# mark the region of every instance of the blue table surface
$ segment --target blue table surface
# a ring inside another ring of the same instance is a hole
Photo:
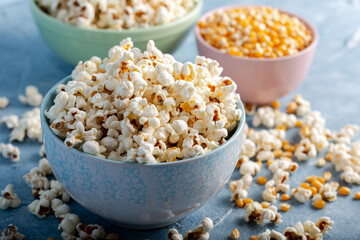
[[[272,1],[258,0],[228,1],[206,0],[204,5],[203,13],[225,4],[266,4],[288,10],[306,18],[318,28],[320,35],[320,40],[311,69],[303,83],[293,92],[280,100],[285,105],[297,92],[312,102],[312,109],[321,111],[327,122],[328,129],[337,130],[349,123],[360,124],[360,5],[360,0],[304,0],[290,1],[282,0]],[[352,196],[345,197],[339,196],[337,201],[330,203],[321,212],[311,208],[310,203],[300,204],[293,200],[289,201],[293,207],[288,213],[282,213],[284,222],[279,225],[246,223],[244,219],[244,210],[233,207],[229,200],[230,194],[226,185],[213,200],[204,206],[172,226],[152,231],[136,231],[120,228],[109,223],[85,209],[73,201],[69,204],[73,212],[79,215],[82,222],[100,224],[109,232],[116,232],[124,239],[166,239],[167,231],[170,227],[176,227],[182,233],[194,228],[206,216],[214,220],[215,226],[211,233],[211,239],[228,239],[233,228],[239,228],[242,240],[260,233],[268,228],[281,231],[286,227],[308,219],[315,221],[320,216],[330,216],[335,222],[334,228],[324,239],[360,239],[359,217],[360,211],[360,202],[352,199],[354,191],[360,191],[360,186],[352,186]],[[8,97],[11,103],[9,107],[0,111],[0,118],[9,114],[20,114],[32,108],[25,106],[18,101],[18,95],[23,93],[26,86],[30,84],[38,86],[43,95],[54,84],[71,73],[73,67],[65,63],[52,52],[42,39],[35,25],[26,0],[0,0],[0,96]],[[25,234],[27,239],[45,239],[50,236],[61,240],[60,231],[57,230],[58,220],[51,216],[44,219],[39,219],[27,211],[26,206],[33,201],[30,189],[21,177],[39,162],[38,150],[41,144],[27,140],[23,143],[13,143],[21,149],[21,161],[15,164],[8,160],[0,157],[0,188],[2,189],[11,182],[23,203],[20,208],[0,211],[0,229],[12,223],[19,227],[21,233]],[[329,163],[322,169],[317,168],[315,159],[300,164],[300,169],[292,175],[289,181],[292,187],[297,186],[309,174],[321,174],[327,170],[332,172],[335,179],[344,184],[340,179],[340,173],[336,173],[333,166]],[[193,61],[197,53],[194,32],[191,31],[174,55],[180,62]],[[249,193],[253,199],[262,200],[261,194],[263,187],[253,183]],[[0,142],[7,143],[9,131],[5,126],[0,126]],[[258,175],[271,177],[270,172],[264,168]],[[231,179],[238,179],[242,176],[235,170]]]

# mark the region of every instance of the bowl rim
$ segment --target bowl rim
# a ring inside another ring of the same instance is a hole
[[[35,0],[30,0],[30,6],[36,13],[40,15],[44,18],[53,23],[59,24],[70,29],[85,32],[97,33],[110,34],[139,34],[144,33],[150,30],[157,31],[165,30],[169,28],[174,27],[196,16],[197,12],[201,10],[203,4],[203,0],[197,0],[193,9],[187,13],[183,16],[172,21],[168,23],[146,27],[130,29],[115,30],[113,29],[98,29],[84,28],[61,21],[51,16],[43,11],[38,5]]]
[[[245,4],[236,4],[234,5],[229,5],[216,8],[207,12],[200,17],[196,24],[195,28],[195,32],[196,38],[201,44],[214,52],[223,56],[229,57],[237,60],[241,60],[259,62],[268,62],[283,61],[291,59],[296,58],[309,52],[314,48],[315,48],[319,40],[319,35],[318,31],[314,25],[302,17],[290,11],[284,10],[280,8],[267,5]],[[204,20],[210,15],[216,12],[233,8],[246,8],[248,7],[269,7],[274,8],[278,10],[282,13],[284,13],[297,18],[307,26],[311,32],[313,38],[310,44],[306,47],[297,53],[296,54],[273,58],[263,58],[245,57],[247,56],[241,57],[222,52],[218,49],[213,46],[209,43],[201,36],[199,26],[199,22]]]
[[[71,153],[76,154],[82,154],[89,157],[93,160],[124,165],[131,166],[139,166],[144,167],[148,166],[151,167],[153,166],[158,167],[170,165],[184,164],[189,162],[198,161],[203,158],[204,159],[209,156],[221,150],[231,143],[241,133],[244,128],[246,116],[244,106],[240,98],[238,102],[237,106],[242,112],[241,118],[237,121],[237,125],[233,133],[229,139],[225,143],[210,151],[204,154],[190,158],[184,159],[179,161],[159,163],[151,163],[143,164],[131,162],[122,162],[114,160],[102,158],[88,154],[75,148],[67,148]],[[43,99],[40,109],[41,126],[44,136],[44,132],[48,132],[51,138],[55,138],[55,141],[59,144],[65,145],[63,141],[50,129],[45,112],[45,111],[49,109],[44,109],[49,101],[53,104],[54,98],[51,98],[53,94],[57,95],[56,92],[57,87],[61,84],[65,84],[72,80],[71,74],[58,82],[53,86],[50,89],[46,94]]]

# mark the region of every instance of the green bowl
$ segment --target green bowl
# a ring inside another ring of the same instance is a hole
[[[40,32],[45,41],[55,53],[68,63],[75,65],[82,60],[84,61],[89,59],[93,56],[97,56],[103,58],[107,56],[109,49],[120,42],[123,38],[131,37],[135,46],[139,48],[143,51],[146,49],[146,45],[149,40],[154,40],[157,46],[162,52],[169,53],[173,52],[181,41],[185,34],[196,21],[200,14],[203,2],[203,0],[198,0],[195,7],[185,16],[167,24],[159,25],[147,28],[141,28],[129,30],[123,30],[119,31],[115,30],[99,29],[86,29],[62,22],[50,16],[41,10],[37,5],[34,0],[30,0],[30,5],[33,16]]]

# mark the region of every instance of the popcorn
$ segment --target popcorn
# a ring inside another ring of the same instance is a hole
[[[284,182],[289,178],[289,172],[287,172],[281,169],[277,169],[273,176],[273,180],[275,181],[276,189],[276,191],[286,192],[289,191],[290,187],[291,186],[287,183]]]
[[[235,180],[230,182],[229,190],[231,191],[231,201],[235,201],[237,199],[241,199],[246,198],[248,194],[248,190],[250,187],[253,180],[253,178],[250,174],[246,174],[245,176],[244,174],[240,180]]]
[[[39,169],[46,173],[48,175],[52,174],[52,170],[50,165],[47,159],[45,158],[43,158],[39,160]]]
[[[274,173],[279,169],[281,169],[283,170],[291,173],[296,171],[298,168],[299,167],[297,163],[292,161],[290,160],[292,159],[285,158],[281,158],[281,159],[273,161],[269,166],[269,170]]]
[[[27,104],[33,107],[35,107],[40,106],[42,101],[43,97],[38,91],[38,89],[34,86],[30,86],[27,86],[25,90],[25,96],[21,95],[20,94],[19,99],[22,103]]]
[[[102,61],[96,57],[84,62],[80,62],[72,73],[73,80],[60,87],[54,101],[54,105],[45,113],[51,122],[50,127],[56,135],[64,139],[65,144],[69,147],[73,147],[95,156],[124,162],[153,163],[176,161],[201,155],[214,149],[226,141],[230,131],[234,129],[243,112],[236,107],[240,96],[235,93],[236,87],[235,83],[229,78],[220,76],[222,70],[217,62],[203,57],[196,57],[196,64],[188,63],[183,64],[178,62],[170,55],[161,53],[155,46],[154,41],[149,41],[146,51],[142,52],[133,47],[132,39],[128,38],[109,50],[109,56]]]
[[[213,227],[213,223],[211,219],[206,217],[202,220],[202,224],[198,226],[194,229],[186,233],[184,240],[199,239],[204,240],[208,240],[210,237],[209,233]]]
[[[104,239],[106,235],[106,233],[102,227],[94,224],[89,224],[79,223],[76,225],[76,229],[81,239],[95,239],[93,240],[100,239]]]
[[[50,206],[51,205],[49,200],[45,198],[40,198],[40,200],[35,200],[27,206],[28,211],[29,211],[33,214],[39,218],[44,218],[49,214],[51,209]]]
[[[15,141],[13,140],[20,141],[20,142],[24,141],[25,137],[29,137],[31,139],[35,139],[40,142],[42,142],[42,134],[40,116],[40,109],[38,108],[34,108],[33,110],[25,112],[19,121],[18,118],[13,115],[7,116],[2,119],[2,123],[6,124],[8,128],[12,129],[11,133],[10,134],[10,141]]]
[[[276,202],[276,200],[279,196],[279,195],[276,190],[275,185],[275,181],[273,180],[269,180],[265,185],[265,189],[262,194],[264,200],[267,201],[272,202]]]
[[[55,191],[57,195],[57,197],[60,197],[63,202],[69,202],[70,198],[70,196],[66,191],[62,185],[56,180],[51,180],[50,185],[51,190]]]
[[[17,115],[7,115],[9,116],[5,116],[1,119],[1,123],[6,125],[7,128],[11,129],[19,127],[19,119]]]
[[[172,228],[170,230],[169,228],[168,235],[168,240],[183,240],[183,237],[176,229]]]
[[[305,138],[300,141],[299,145],[296,149],[294,154],[296,158],[300,161],[302,161],[306,160],[310,158],[314,158],[317,154],[317,151],[315,145],[311,143],[311,141],[307,138]]]
[[[173,2],[161,1],[160,0],[148,1],[140,0],[135,2],[121,1],[90,1],[86,0],[82,1],[76,1],[72,0],[67,2],[65,1],[50,2],[45,0],[38,0],[36,1],[40,8],[44,9],[49,15],[62,21],[68,23],[84,28],[90,28],[111,29],[120,30],[124,29],[145,28],[156,25],[168,23],[184,16],[193,9],[197,1],[195,0],[182,0]],[[93,65],[88,64],[88,69],[92,69]]]
[[[54,212],[55,217],[59,218],[61,216],[71,212],[71,211],[68,205],[64,204],[60,199],[56,199],[56,198],[51,201],[51,207]]]
[[[61,216],[60,217],[60,222],[58,228],[58,230],[64,231],[61,233],[62,237],[67,235],[67,236],[75,234],[76,229],[78,224],[80,221],[79,216],[75,214],[69,213],[66,214]]]
[[[262,107],[258,108],[254,115],[252,120],[252,124],[256,127],[263,125],[269,128],[271,128],[275,126],[275,114],[274,109],[268,106],[264,106],[266,107]]]
[[[278,224],[282,223],[281,216],[278,212],[277,214],[277,209],[275,206],[271,206],[267,208],[262,208],[261,204],[257,202],[253,202],[248,204],[245,206],[246,215],[245,213],[245,219],[248,223],[250,221],[254,221],[258,224],[262,223],[265,219],[271,220],[270,221],[270,222]]]
[[[18,162],[20,159],[20,152],[19,148],[11,144],[6,144],[0,143],[0,152],[4,158],[9,158],[13,161],[11,162]]]
[[[44,171],[37,167],[33,168],[32,168],[29,173],[23,176],[23,177],[30,188],[37,188],[45,190],[49,189],[50,185],[50,183],[46,176],[46,174]]]
[[[259,172],[260,170],[260,166],[256,162],[250,161],[246,161],[242,163],[240,167],[240,174],[245,175],[249,175],[253,176]]]
[[[12,184],[8,184],[5,188],[1,193],[2,197],[0,197],[0,207],[1,209],[16,208],[20,206],[21,202],[16,193],[14,193]]]
[[[334,222],[329,219],[331,218],[327,217],[320,217],[316,222],[316,227],[318,227],[320,229],[321,233],[326,234],[331,230],[333,225],[334,225]]]
[[[322,188],[321,188],[319,192],[324,200],[331,202],[335,201],[337,197],[337,187],[329,183],[325,183],[327,184],[324,184]]]
[[[297,116],[303,116],[311,111],[311,106],[310,102],[302,98],[303,97],[299,94],[294,97],[294,99],[288,105],[288,113],[296,113]]]
[[[275,110],[275,126],[283,126],[287,128],[291,128],[295,127],[297,120],[296,116],[292,114],[287,114],[283,112],[278,111],[280,110]]]
[[[258,236],[258,240],[286,240],[287,238],[282,234],[273,230],[266,229],[266,231],[262,233]]]
[[[250,139],[244,138],[241,144],[241,155],[244,155],[250,158],[254,156],[255,156],[256,152],[256,144],[252,141]]]
[[[341,143],[350,144],[351,140],[359,131],[359,126],[357,125],[346,125],[345,127],[341,129],[338,133],[334,134],[333,138],[337,143]]]
[[[0,97],[0,110],[6,108],[8,106],[9,102],[8,98],[4,97]]]
[[[15,226],[11,224],[10,224],[8,228],[9,229],[5,229],[1,232],[1,236],[0,239],[3,240],[21,240],[25,238],[25,235],[22,234],[18,232],[18,228]]]
[[[312,195],[312,194],[311,190],[302,188],[303,187],[299,186],[291,191],[296,200],[301,203],[304,203],[308,201]]]

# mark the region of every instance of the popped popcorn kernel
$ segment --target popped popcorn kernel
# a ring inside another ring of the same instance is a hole
[[[25,104],[29,105],[33,107],[37,107],[40,106],[43,99],[43,98],[42,94],[38,91],[37,87],[30,85],[31,86],[27,86],[25,90],[25,97],[24,95],[20,95],[19,98],[20,101]]]
[[[21,201],[16,193],[14,193],[13,185],[12,184],[8,184],[5,188],[5,189],[1,191],[0,204],[0,208],[3,209],[13,208],[17,208],[21,205]]]
[[[18,233],[18,228],[12,224],[11,223],[8,227],[8,229],[4,229],[1,233],[1,235],[0,239],[5,240],[20,240],[25,239],[25,235],[24,235],[19,232]]]
[[[8,106],[9,102],[9,99],[6,97],[0,97],[0,110],[4,109]]]
[[[198,226],[192,230],[187,232],[185,236],[184,240],[199,239],[207,240],[210,238],[210,234],[209,233],[213,227],[213,223],[211,219],[206,217],[202,220],[202,224]]]
[[[10,158],[12,162],[19,162],[20,158],[20,149],[17,147],[9,143],[10,144],[6,144],[0,143],[0,152],[4,158]]]

